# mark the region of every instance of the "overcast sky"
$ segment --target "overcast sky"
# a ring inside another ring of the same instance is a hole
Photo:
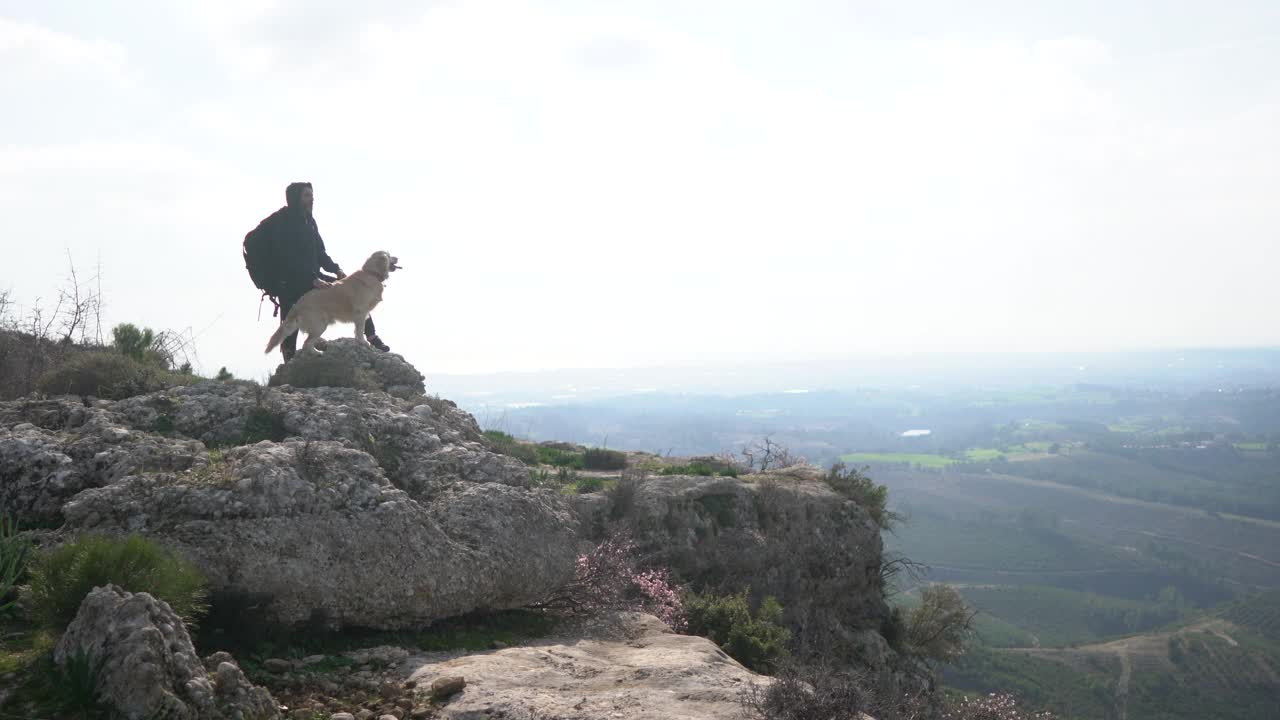
[[[402,258],[375,316],[385,340],[427,373],[645,365],[706,360],[795,358],[845,352],[1095,349],[1280,344],[1280,2],[1071,1],[1055,2],[834,2],[715,0],[611,2],[244,0],[216,3],[0,1],[0,285],[25,303],[54,295],[72,258],[83,273],[100,261],[108,319],[195,332],[202,368],[261,378],[279,358],[261,354],[273,325],[243,267],[238,248],[245,232],[281,205],[290,180],[314,182],[317,220],[331,255],[349,272],[379,248]]]

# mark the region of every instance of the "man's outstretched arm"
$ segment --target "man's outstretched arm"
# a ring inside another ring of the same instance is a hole
[[[336,262],[328,255],[322,238],[317,233],[317,237],[319,261],[321,268],[334,274],[339,278],[345,277],[345,273],[340,268]]]

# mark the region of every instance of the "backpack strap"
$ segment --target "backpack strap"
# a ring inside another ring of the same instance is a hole
[[[267,299],[270,299],[274,307],[272,317],[274,318],[278,316],[280,309],[280,304],[275,296],[270,294],[266,291],[264,291],[261,296],[258,314],[258,321],[261,317],[262,302]]]

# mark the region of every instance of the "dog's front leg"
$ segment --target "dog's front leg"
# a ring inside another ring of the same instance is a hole
[[[354,339],[366,347],[372,347],[366,338],[365,338],[363,330],[365,326],[367,316],[358,316],[355,318],[354,331]]]

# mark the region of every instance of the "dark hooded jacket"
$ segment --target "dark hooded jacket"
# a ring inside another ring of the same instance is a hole
[[[293,183],[286,190],[287,205],[276,212],[282,216],[274,245],[277,265],[281,282],[281,296],[302,294],[313,286],[314,280],[321,277],[320,269],[336,274],[341,272],[339,266],[328,256],[316,222],[311,214],[300,203],[301,192],[309,183]]]

